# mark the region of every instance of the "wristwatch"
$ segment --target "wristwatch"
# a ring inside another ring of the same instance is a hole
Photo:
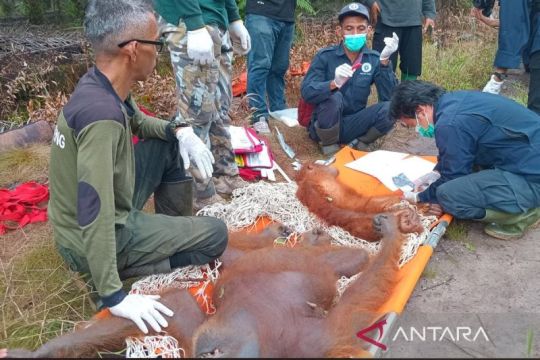
[[[497,72],[493,72],[493,75],[499,79],[499,82],[501,82],[505,80],[508,76],[508,74],[504,73]]]
[[[185,127],[190,127],[191,125],[189,123],[182,119],[177,119],[179,118],[175,117],[170,121],[172,127],[174,128]]]

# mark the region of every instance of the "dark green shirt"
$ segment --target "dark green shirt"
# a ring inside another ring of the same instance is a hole
[[[135,164],[132,137],[134,133],[143,138],[159,138],[170,141],[177,141],[167,121],[149,117],[141,113],[130,96],[125,102],[119,98],[109,81],[97,68],[92,68],[80,80],[72,96],[59,115],[52,144],[49,176],[50,188],[49,217],[53,226],[55,242],[87,260],[92,278],[106,306],[113,306],[122,299],[114,296],[123,287],[117,272],[115,227],[125,223],[131,209],[135,180]]]
[[[246,14],[253,14],[265,16],[279,21],[290,22],[295,22],[295,12],[297,1],[295,0],[246,0]]]
[[[388,26],[397,27],[415,26],[422,25],[423,19],[426,18],[435,19],[436,13],[435,0],[363,0],[362,3],[369,7],[376,1],[379,5],[381,11],[379,21]]]
[[[205,25],[216,25],[226,30],[231,22],[241,19],[240,18],[235,0],[154,0],[155,9],[169,24],[178,25],[181,18],[186,24],[187,30],[189,31],[201,28]]]

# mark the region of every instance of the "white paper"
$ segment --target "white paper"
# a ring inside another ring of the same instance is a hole
[[[298,115],[298,109],[296,108],[289,108],[281,110],[268,113],[271,117],[286,124],[289,127],[294,127],[299,125],[299,123],[297,119]]]
[[[259,144],[260,142],[259,140],[254,138],[248,133],[244,127],[239,127],[230,125],[228,129],[231,136],[231,144],[233,149],[238,150],[249,150],[254,148],[255,144]]]
[[[264,142],[262,142],[262,151],[255,153],[249,153],[245,154],[245,167],[256,168],[254,167],[273,168],[273,160],[271,156],[268,148]]]
[[[347,167],[373,176],[380,180],[386,187],[392,191],[399,189],[394,183],[392,178],[402,173],[406,175],[412,182],[420,177],[432,171],[435,164],[422,158],[404,153],[394,152],[383,150],[379,150],[370,153],[356,160],[345,165]]]

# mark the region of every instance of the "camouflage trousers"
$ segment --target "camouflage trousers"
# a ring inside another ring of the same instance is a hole
[[[191,124],[194,131],[211,150],[215,159],[214,170],[214,176],[228,175],[235,176],[239,173],[235,161],[229,132],[227,128],[231,123],[231,119],[228,113],[232,99],[231,75],[232,71],[232,46],[228,32],[213,26],[205,26],[213,39],[215,59],[210,65],[197,65],[187,54],[187,30],[185,25],[182,21],[178,26],[167,23],[160,16],[159,20],[160,32],[169,49],[173,71],[176,80],[177,110],[176,117]],[[196,198],[203,199],[215,195],[216,191],[212,179],[202,179],[199,171],[192,161],[190,171],[195,181]]]

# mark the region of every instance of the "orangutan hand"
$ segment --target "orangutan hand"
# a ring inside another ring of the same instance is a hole
[[[439,204],[431,203],[421,203],[417,205],[421,210],[424,215],[429,216],[434,216],[438,217],[442,216],[444,212],[442,208]]]

